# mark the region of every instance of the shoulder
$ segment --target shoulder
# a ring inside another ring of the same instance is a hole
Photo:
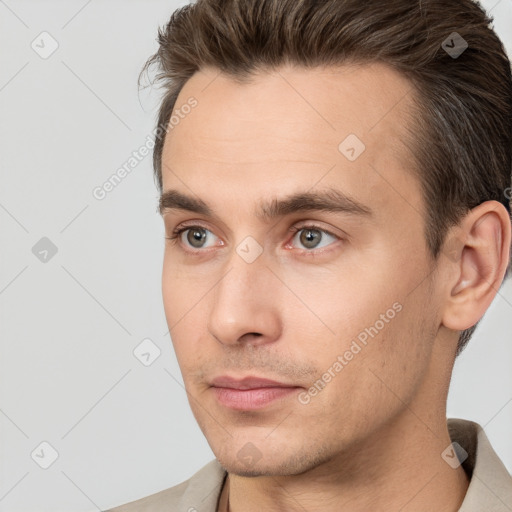
[[[456,418],[448,419],[448,427],[451,439],[459,445],[458,450],[455,450],[462,466],[470,478],[470,484],[459,512],[480,512],[484,510],[490,512],[507,512],[512,510],[512,477],[493,448],[483,428],[475,422]]]
[[[204,466],[189,479],[175,486],[132,502],[110,509],[104,512],[159,512],[166,510],[177,512],[216,512],[218,499],[227,473],[215,458]]]

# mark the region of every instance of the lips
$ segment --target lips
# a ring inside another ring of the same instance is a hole
[[[252,410],[261,409],[276,401],[286,399],[298,391],[301,387],[264,378],[250,376],[239,379],[227,376],[215,377],[211,382],[211,388],[216,398],[220,404],[231,409],[240,410]]]
[[[297,386],[276,381],[269,379],[250,376],[239,379],[227,376],[215,377],[211,382],[212,387],[218,387],[242,390],[271,387],[297,387]]]

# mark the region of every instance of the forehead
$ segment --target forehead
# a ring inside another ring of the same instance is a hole
[[[215,69],[205,69],[198,72],[185,84],[176,102],[175,113],[193,96],[198,105],[169,130],[164,146],[162,174],[164,189],[193,189],[196,194],[208,197],[215,191],[219,200],[250,200],[254,197],[277,196],[285,189],[290,192],[319,185],[336,187],[346,193],[384,206],[399,200],[400,192],[413,200],[421,201],[418,185],[411,172],[412,156],[404,143],[407,134],[408,114],[414,92],[411,83],[399,73],[382,64],[372,64],[304,69],[290,66],[256,74],[248,83],[240,83]]]

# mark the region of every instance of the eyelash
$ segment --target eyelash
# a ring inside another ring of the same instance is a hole
[[[308,225],[294,226],[287,231],[293,234],[292,239],[294,238],[297,233],[304,230],[319,231],[327,234],[341,241],[340,237],[329,231],[315,224],[306,224]],[[192,225],[185,225],[179,226],[173,230],[173,236],[165,238],[175,244],[179,241],[178,240],[182,233],[194,228],[200,228],[212,232],[208,228],[199,224]],[[330,251],[330,249],[322,248],[322,249],[315,251],[315,249],[298,251],[301,253],[313,257],[323,254]],[[196,254],[210,252],[202,249],[191,250],[187,248],[187,252],[198,255]]]

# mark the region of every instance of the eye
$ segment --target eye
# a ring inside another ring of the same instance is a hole
[[[289,230],[296,234],[291,241],[298,239],[299,243],[303,245],[306,249],[319,249],[328,246],[334,241],[339,240],[339,237],[316,225],[298,226],[295,226]]]
[[[212,234],[211,231],[201,226],[181,226],[183,227],[174,229],[172,237],[167,237],[168,240],[175,241],[179,239],[181,243],[194,249],[202,249],[212,247],[204,244],[209,239],[208,234]]]

